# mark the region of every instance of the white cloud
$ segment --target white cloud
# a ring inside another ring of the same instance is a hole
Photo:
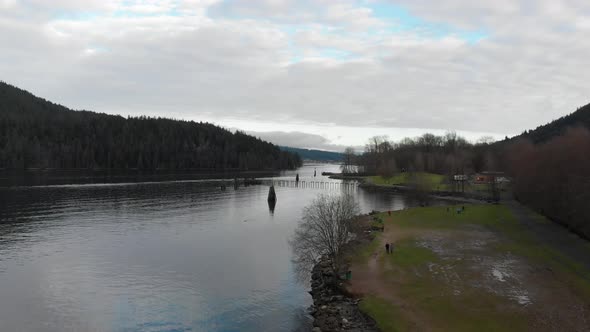
[[[17,2],[16,0],[0,0],[0,8],[5,9],[9,9],[15,6]]]
[[[328,127],[325,132],[300,131],[329,138],[328,144],[363,145],[367,128],[409,128],[452,129],[475,133],[515,134],[561,116],[588,102],[586,79],[590,74],[586,55],[590,53],[590,42],[588,38],[590,5],[583,1],[484,1],[451,0],[443,2],[397,1],[420,21],[454,27],[453,32],[421,33],[422,28],[432,31],[432,26],[400,30],[394,17],[388,20],[377,16],[369,1],[341,1],[237,0],[131,1],[14,1],[0,0],[0,43],[4,46],[0,56],[1,79],[68,106],[112,113],[166,115],[195,119],[201,116],[220,123],[258,121],[307,126],[314,125]],[[337,143],[332,126],[364,129],[363,134],[353,130],[356,139],[346,143]],[[475,42],[455,31],[485,31],[486,37]]]

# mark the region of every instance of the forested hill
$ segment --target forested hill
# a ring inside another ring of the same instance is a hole
[[[518,136],[515,138],[527,138],[536,143],[546,142],[554,137],[556,137],[564,134],[568,127],[584,127],[590,130],[590,104],[588,104],[567,115],[562,117],[547,124],[540,126],[533,130],[529,130]]]
[[[238,169],[242,170],[291,169],[301,165],[301,159],[297,154],[280,150],[278,146],[240,132],[234,133],[209,123],[182,121],[161,118],[133,117],[129,118],[86,111],[73,111],[45,100],[8,84],[0,81],[0,168],[26,169],[33,168],[46,168],[69,169],[74,168],[143,169],[147,170],[164,169]]]
[[[341,162],[343,159],[343,153],[327,151],[310,149],[295,148],[291,147],[281,146],[281,150],[299,154],[303,160],[309,160],[317,161],[336,162]]]

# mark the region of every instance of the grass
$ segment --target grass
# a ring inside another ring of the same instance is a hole
[[[388,332],[408,331],[412,330],[411,325],[405,320],[403,315],[399,312],[397,307],[378,297],[372,296],[368,296],[363,298],[359,305],[360,309],[372,317],[377,323],[378,327],[381,331]]]
[[[433,191],[453,191],[454,187],[452,181],[445,175],[426,172],[414,172],[416,173],[403,172],[390,177],[376,176],[371,176],[367,177],[368,181],[373,184],[383,186],[390,186],[395,185],[406,186],[417,183],[423,185],[426,190]],[[487,194],[490,192],[490,185],[482,183],[474,183],[466,182],[463,189],[468,193]],[[498,185],[498,190],[503,191],[507,191],[510,185],[502,183]],[[456,188],[457,191],[460,188]]]
[[[368,177],[370,182],[377,185],[385,185],[389,186],[394,185],[409,185],[413,183],[423,183],[428,190],[447,190],[450,186],[444,182],[448,181],[446,176],[432,173],[422,172],[413,173],[405,172],[403,173],[399,173],[391,177],[373,176]]]
[[[445,229],[450,229],[462,227],[471,224],[481,225],[499,228],[512,228],[516,226],[516,222],[508,208],[500,205],[455,205],[453,206],[443,206],[416,208],[393,212],[390,220],[400,227],[406,228]],[[463,206],[466,208],[457,214],[457,209],[462,209]]]
[[[449,287],[426,275],[422,277],[416,277],[406,283],[399,294],[405,301],[412,303],[416,311],[426,316],[429,321],[441,331],[521,331],[526,330],[527,318],[515,311],[507,310],[497,310],[506,301],[498,296],[485,291],[471,288],[464,288],[459,295],[453,293]]]
[[[583,293],[586,297],[590,298],[590,272],[582,265],[567,257],[555,250],[547,246],[532,242],[524,236],[520,241],[516,242],[504,243],[498,244],[495,248],[498,252],[509,253],[526,258],[543,266],[550,268],[554,273],[558,273],[578,290]]]
[[[430,262],[434,262],[438,261],[437,255],[432,251],[430,249],[418,246],[416,240],[409,238],[395,243],[393,254],[384,256],[394,265],[405,268],[413,266],[423,266]]]
[[[379,238],[375,237],[372,241],[355,251],[354,255],[350,258],[354,262],[362,262],[367,261],[376,250],[379,245],[380,245]]]
[[[385,213],[377,215],[384,220],[387,229],[392,223],[401,230],[407,230],[408,236],[396,242],[393,254],[382,257],[378,264],[389,264],[392,268],[383,270],[383,278],[396,289],[396,295],[407,308],[403,309],[378,296],[366,296],[360,304],[360,308],[375,320],[382,331],[408,331],[417,329],[410,322],[412,317],[408,316],[408,308],[412,309],[413,320],[423,319],[437,330],[446,331],[516,331],[527,330],[530,318],[525,309],[511,306],[507,299],[493,293],[466,285],[449,285],[434,276],[429,269],[429,264],[440,264],[442,259],[429,249],[421,246],[414,236],[421,231],[453,232],[457,230],[471,229],[475,226],[487,228],[498,234],[498,242],[488,248],[491,255],[509,253],[523,258],[537,265],[550,267],[559,279],[573,287],[590,299],[590,272],[580,264],[562,255],[556,250],[538,241],[519,223],[506,205],[485,205],[465,205],[465,210],[457,215],[456,209],[463,206],[437,207],[414,208],[395,212],[390,216]],[[380,244],[378,237],[359,251],[356,257],[357,261],[367,261]],[[452,268],[455,272],[465,276],[470,276],[468,261],[452,263]],[[540,215],[537,222],[547,222]],[[444,261],[444,265],[449,265],[449,261]]]
[[[497,296],[481,290],[473,289],[464,289],[460,295],[454,295],[443,285],[427,278],[409,285],[403,292],[403,296],[415,302],[417,307],[420,311],[428,313],[429,318],[440,331],[526,331],[527,319],[517,312],[508,310],[497,310],[505,300]]]
[[[375,215],[377,216],[373,216],[373,217],[370,224],[372,227],[376,227],[379,228],[383,226],[384,221],[382,217],[383,216]]]
[[[527,319],[517,312],[509,310],[493,310],[501,306],[504,299],[477,289],[464,290],[458,297],[447,287],[423,273],[423,277],[415,277],[403,283],[399,295],[405,304],[412,304],[412,310],[417,317],[425,316],[439,331],[526,331]],[[412,324],[402,309],[388,301],[376,296],[367,296],[360,302],[360,309],[375,320],[380,330],[386,332],[409,331],[418,330]],[[421,258],[418,262],[412,261],[411,267],[423,263]]]

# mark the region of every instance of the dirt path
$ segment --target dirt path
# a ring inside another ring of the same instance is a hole
[[[431,331],[430,323],[427,317],[416,312],[411,305],[399,298],[395,285],[395,280],[388,280],[383,277],[384,268],[391,269],[391,265],[382,266],[379,262],[386,255],[385,246],[385,242],[395,242],[406,237],[412,236],[414,232],[400,231],[393,232],[393,227],[385,227],[384,233],[379,238],[380,243],[372,254],[369,260],[365,263],[354,263],[351,267],[353,278],[348,288],[351,293],[359,296],[366,295],[372,295],[377,296],[395,305],[409,322],[411,325],[411,331]]]
[[[499,312],[517,312],[529,322],[527,330],[536,331],[590,331],[590,299],[578,293],[570,278],[563,273],[550,269],[552,263],[543,261],[538,262],[507,252],[499,252],[495,249],[498,244],[506,244],[506,239],[499,234],[484,227],[474,225],[464,228],[443,230],[439,229],[401,227],[386,217],[385,230],[378,238],[379,243],[366,261],[352,263],[351,269],[353,277],[348,288],[350,292],[359,296],[373,295],[392,304],[408,325],[407,331],[437,331],[442,329],[417,298],[399,295],[407,285],[422,275],[429,275],[444,288],[454,290],[455,300],[461,303],[463,291],[475,289],[495,296],[494,307],[479,308],[484,311],[489,309],[491,314]],[[590,269],[590,244],[561,227],[550,222],[538,220],[532,212],[514,201],[507,205],[522,226],[538,240],[561,253],[573,261]],[[433,251],[441,260],[411,273],[387,259],[385,249],[385,242],[397,243],[408,238],[418,239],[418,245]]]
[[[590,270],[590,242],[569,231],[564,227],[556,223],[547,221],[541,222],[535,218],[535,213],[516,201],[515,200],[504,202],[511,210],[513,214],[523,226],[529,230],[538,240],[556,250],[565,256],[578,263],[583,265],[586,269]]]

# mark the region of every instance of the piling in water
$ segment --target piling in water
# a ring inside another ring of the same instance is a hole
[[[270,202],[276,202],[277,199],[274,187],[274,185],[271,185],[269,189],[268,198],[267,200]]]

